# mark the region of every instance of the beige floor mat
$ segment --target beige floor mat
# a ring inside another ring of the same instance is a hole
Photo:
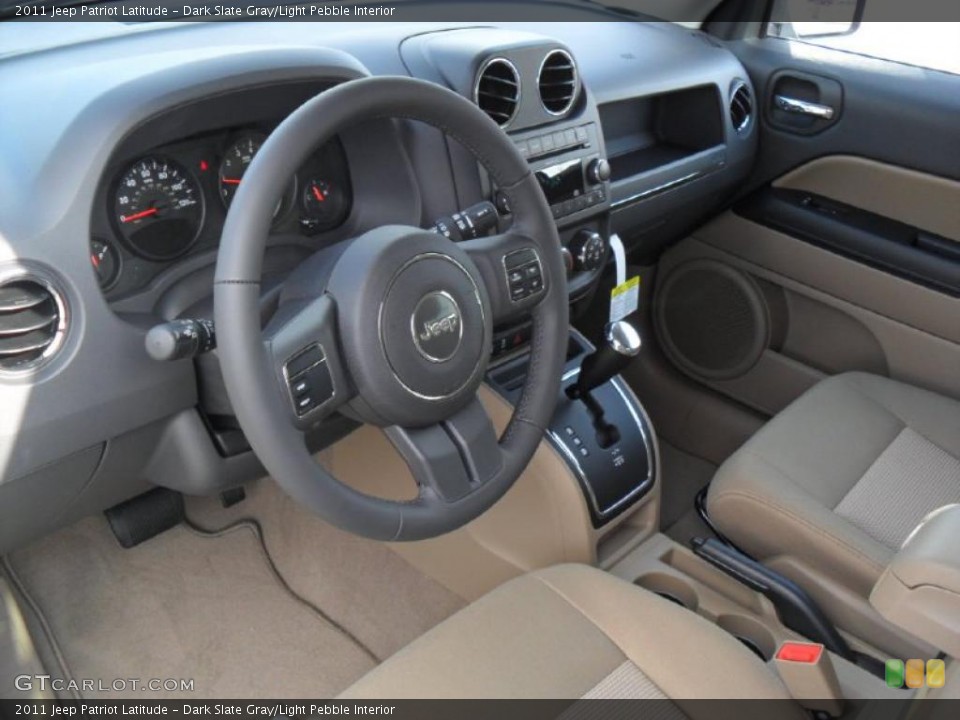
[[[189,678],[196,683],[191,698],[320,697],[335,695],[376,665],[362,644],[381,660],[463,606],[463,601],[417,571],[385,546],[340,532],[300,509],[268,481],[251,486],[249,500],[226,511],[214,501],[189,501],[188,513],[202,527],[221,528],[243,517],[256,518],[271,556],[267,558],[256,532],[247,524],[209,538],[180,526],[128,551],[119,548],[102,517],[90,518],[13,554],[8,560],[22,583],[42,612],[74,678]],[[272,561],[298,599],[274,574]]]
[[[465,601],[416,569],[383,543],[369,540],[344,532],[322,521],[290,499],[273,481],[263,481],[247,486],[247,500],[225,511],[216,499],[193,499],[188,502],[188,515],[203,527],[220,527],[245,516],[253,516],[261,523],[269,552],[278,569],[294,591],[310,602],[322,608],[361,640],[382,661],[464,606]]]

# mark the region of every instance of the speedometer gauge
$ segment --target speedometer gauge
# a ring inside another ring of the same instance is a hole
[[[198,238],[204,218],[203,196],[194,180],[183,167],[172,160],[151,156],[137,161],[119,178],[113,200],[114,218],[118,228],[131,250],[151,260],[167,260],[177,257],[189,249]]]

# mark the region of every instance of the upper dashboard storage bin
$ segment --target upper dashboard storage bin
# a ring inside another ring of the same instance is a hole
[[[614,187],[621,190],[614,193],[614,202],[630,202],[670,188],[722,166],[725,133],[721,99],[716,85],[705,85],[661,94],[630,99],[600,106],[600,115]],[[670,173],[655,172],[669,169]]]

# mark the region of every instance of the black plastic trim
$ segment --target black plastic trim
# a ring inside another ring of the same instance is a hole
[[[768,187],[753,194],[734,208],[736,213],[750,220],[881,270],[954,297],[960,296],[960,245],[948,239],[913,226],[809,192]]]

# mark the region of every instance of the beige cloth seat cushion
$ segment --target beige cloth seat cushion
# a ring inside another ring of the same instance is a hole
[[[762,560],[786,556],[798,560],[865,598],[905,538],[926,514],[944,505],[960,501],[960,403],[912,386],[865,373],[847,373],[822,381],[775,417],[718,469],[708,494],[708,512],[718,528],[744,549]]]
[[[738,641],[698,615],[602,571],[583,565],[561,565],[514,579],[465,608],[386,661],[345,692],[342,698],[395,698],[646,698],[651,699],[736,698],[789,699],[789,694],[777,676]],[[793,706],[783,708],[788,717]],[[680,701],[677,712],[686,710]]]

